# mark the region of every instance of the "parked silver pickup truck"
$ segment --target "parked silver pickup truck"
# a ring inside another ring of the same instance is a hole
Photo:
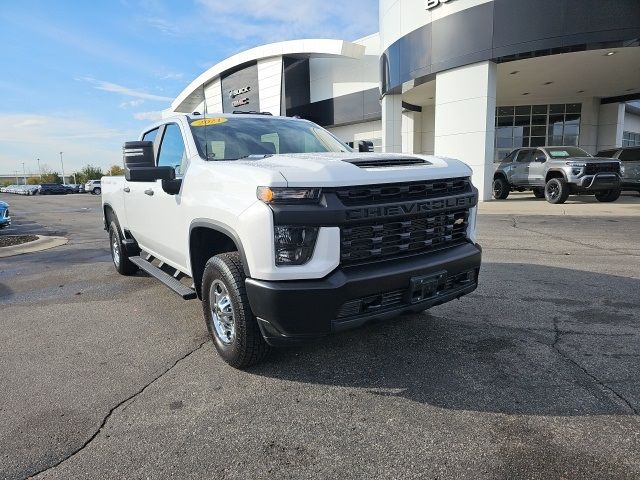
[[[537,198],[545,198],[549,203],[558,204],[564,203],[570,194],[594,194],[599,202],[613,202],[619,198],[621,191],[621,183],[624,170],[618,160],[593,157],[580,148],[572,146],[559,146],[557,147],[523,148],[514,150],[502,161],[494,174],[493,195],[495,199],[506,199],[511,191],[522,191],[531,190]]]

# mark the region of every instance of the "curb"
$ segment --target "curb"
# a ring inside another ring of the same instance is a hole
[[[68,243],[68,239],[64,237],[52,236],[44,236],[38,235],[38,239],[34,241],[19,245],[3,247],[0,247],[0,258],[3,258],[18,255],[37,252],[57,247]]]

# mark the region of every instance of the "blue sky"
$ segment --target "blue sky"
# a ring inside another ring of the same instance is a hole
[[[298,38],[338,38],[352,40],[377,31],[378,0],[352,0],[345,2],[310,0],[247,0],[240,2],[225,0],[189,0],[13,1],[3,0],[0,14],[0,174],[21,173],[23,161],[27,172],[37,173],[37,158],[52,170],[60,170],[59,152],[63,151],[66,174],[89,163],[103,167],[121,163],[121,145],[125,140],[134,139],[145,125],[155,118],[190,81],[212,65],[232,54],[260,44]]]

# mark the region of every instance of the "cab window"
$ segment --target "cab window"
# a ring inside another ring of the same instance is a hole
[[[177,124],[167,124],[159,149],[157,166],[170,166],[174,168],[176,172],[176,175],[182,175],[184,167],[184,162],[186,158],[185,146],[180,128]]]
[[[155,129],[145,133],[142,138],[143,141],[149,141],[154,142],[155,139],[157,135],[159,128],[155,128]]]
[[[532,150],[520,150],[517,155],[516,162],[520,162],[522,163],[530,161],[531,151]]]

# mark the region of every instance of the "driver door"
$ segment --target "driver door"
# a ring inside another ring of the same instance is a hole
[[[514,167],[514,172],[512,180],[515,185],[527,185],[528,181],[530,164],[533,150],[529,149],[523,149],[518,152],[515,160]]]
[[[531,161],[529,162],[528,179],[529,185],[544,186],[545,182],[545,163],[547,159],[546,155],[542,149],[536,149],[531,156]]]

